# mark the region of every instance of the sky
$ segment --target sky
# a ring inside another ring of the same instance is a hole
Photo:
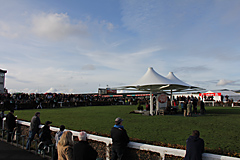
[[[211,90],[225,89],[240,90],[240,76],[239,72],[240,64],[240,0],[203,0],[199,1],[193,0],[66,0],[8,0],[0,0],[0,69],[7,70],[5,82],[5,86],[9,92],[42,93],[48,92],[65,93],[97,93],[99,88],[114,87],[132,84],[142,77],[150,66],[162,76],[167,76],[168,72],[173,72],[177,77],[188,84]]]

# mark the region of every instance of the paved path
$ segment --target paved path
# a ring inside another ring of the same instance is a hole
[[[36,155],[33,153],[20,148],[10,144],[4,141],[0,141],[0,160],[46,160],[46,158],[42,158],[41,156]]]

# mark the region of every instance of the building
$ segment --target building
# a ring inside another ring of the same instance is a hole
[[[7,71],[5,70],[0,69],[0,94],[3,93],[4,93],[5,83],[5,73],[7,73]]]

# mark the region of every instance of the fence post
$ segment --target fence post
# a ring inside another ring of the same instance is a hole
[[[18,140],[20,133],[17,133],[16,131],[16,138],[17,148],[18,146]]]
[[[25,135],[21,135],[22,139],[22,147],[24,150],[24,137],[27,137]]]
[[[52,153],[52,155],[51,160],[55,159],[54,158],[54,152],[55,152],[54,148],[55,144],[50,144],[49,147],[51,147]]]
[[[160,154],[160,160],[165,160],[165,153],[163,152],[159,152]]]
[[[4,134],[5,130],[3,128],[2,131],[2,141],[4,137]]]
[[[109,143],[106,143],[106,160],[110,160],[110,150]]]
[[[38,150],[37,141],[39,141],[35,139],[33,140],[35,143],[35,154],[38,154]]]

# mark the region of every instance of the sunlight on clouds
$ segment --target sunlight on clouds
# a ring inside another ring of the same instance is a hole
[[[234,84],[234,81],[222,79],[218,81],[220,82],[217,83],[217,86],[222,86]]]
[[[59,13],[61,14],[56,13],[54,14],[52,13],[48,14],[44,13],[40,15],[35,15],[32,20],[32,29],[35,34],[41,37],[46,37],[52,40],[56,40],[68,38],[73,36],[77,37],[78,36],[85,36],[88,34],[87,27],[87,26],[80,21],[76,24],[71,24],[69,16],[67,14]]]

